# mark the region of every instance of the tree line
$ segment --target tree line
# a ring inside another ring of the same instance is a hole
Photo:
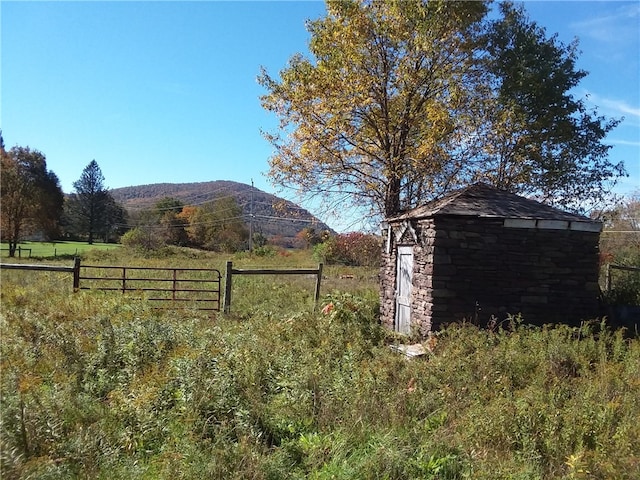
[[[146,249],[156,249],[165,245],[189,246],[214,251],[232,252],[246,248],[249,235],[249,231],[245,223],[242,209],[234,196],[223,196],[198,206],[186,205],[176,198],[166,197],[160,200],[151,208],[130,214],[129,223],[133,228],[123,235],[121,242],[129,246]]]
[[[244,247],[249,235],[248,230],[244,222],[241,208],[233,197],[227,196],[199,206],[185,205],[177,199],[167,197],[160,201],[154,207],[130,214],[120,203],[116,202],[105,184],[105,179],[97,162],[93,160],[84,168],[78,180],[73,183],[73,192],[65,196],[56,173],[47,168],[45,154],[29,147],[15,146],[6,151],[3,138],[0,130],[1,181],[0,190],[1,214],[1,240],[9,244],[9,256],[14,257],[19,243],[26,238],[35,238],[51,241],[64,239],[87,241],[90,245],[96,241],[110,242],[119,241],[130,246],[151,249],[167,245],[190,246],[217,251],[235,251]],[[262,241],[258,233],[255,240]]]
[[[252,232],[251,240],[242,209],[233,195],[223,195],[211,201],[197,206],[185,204],[176,198],[164,197],[149,208],[129,212],[115,200],[105,185],[105,179],[97,162],[93,160],[84,168],[78,180],[73,183],[73,193],[64,195],[55,172],[47,169],[46,158],[42,152],[26,147],[16,146],[6,151],[0,130],[2,162],[1,190],[2,212],[2,241],[9,243],[9,256],[14,256],[20,240],[34,236],[45,240],[84,240],[91,244],[95,241],[112,242],[118,241],[126,246],[149,251],[172,245],[216,251],[233,252],[251,247],[261,254],[275,253],[268,244],[270,240],[261,232]],[[316,255],[320,261],[356,265],[370,265],[371,247],[378,244],[375,235],[351,234],[332,236],[329,231],[317,232],[309,226],[297,234],[298,246],[305,249],[314,246],[322,250]],[[365,253],[365,244],[369,254],[365,262],[355,252]],[[359,241],[354,243],[355,235]]]

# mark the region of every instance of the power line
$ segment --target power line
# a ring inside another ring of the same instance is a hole
[[[250,215],[249,238],[249,252],[253,252],[253,210],[254,194],[253,196],[254,190],[254,183],[252,178],[251,181],[251,186],[250,209]]]
[[[232,220],[242,219],[246,215],[238,215],[240,216],[226,217],[221,219],[217,219],[209,221],[172,225],[149,224],[139,225],[133,225],[121,224],[115,225],[120,227],[135,228],[140,228],[156,230],[161,230],[179,228],[187,228],[195,226],[210,226],[219,224],[223,224]]]
[[[282,217],[254,214],[242,214],[242,215],[220,218],[210,221],[191,223],[187,222],[182,225],[169,225],[147,224],[142,225],[128,224],[117,224],[116,227],[123,227],[132,228],[139,227],[155,229],[186,228],[193,226],[208,225],[213,225],[223,223],[227,221],[241,219],[261,219],[278,222],[280,222],[314,224],[320,224],[321,222],[316,219],[304,219],[293,217]],[[231,208],[216,212],[214,213],[219,213],[231,210],[233,209]]]
[[[148,211],[159,212],[176,210],[177,207],[155,208],[153,206],[154,204],[150,204],[151,206],[147,207],[142,206],[132,207],[124,207],[130,211]],[[229,198],[233,198],[238,195],[233,194],[222,196],[199,202],[194,203],[190,202],[185,203],[182,208],[189,206],[199,206],[215,202],[221,200]],[[245,203],[240,205],[243,206],[247,204]],[[155,205],[158,203],[156,200]],[[176,199],[180,201],[182,200]]]

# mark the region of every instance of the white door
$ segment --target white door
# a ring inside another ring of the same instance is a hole
[[[413,248],[410,246],[399,246],[397,251],[396,304],[395,330],[400,333],[405,334],[411,334],[411,329],[410,319],[411,317],[411,298],[413,270]]]

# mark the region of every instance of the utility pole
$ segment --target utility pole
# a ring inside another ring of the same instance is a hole
[[[253,216],[254,218],[253,211],[253,197],[254,183],[252,178],[251,180],[251,185],[250,208],[250,218],[249,241],[249,252],[251,253],[253,249]]]

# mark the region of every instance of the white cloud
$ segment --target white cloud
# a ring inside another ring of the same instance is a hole
[[[636,117],[640,117],[640,108],[634,107],[629,105],[622,101],[607,99],[602,99],[603,106],[609,109],[618,111],[625,115],[630,115]]]
[[[622,145],[636,147],[640,147],[640,141],[619,140],[615,139],[607,139],[605,143],[615,145]]]
[[[585,92],[588,102],[593,104],[600,108],[604,109],[612,115],[616,116],[635,117],[640,119],[640,107],[631,105],[623,100],[603,97],[591,92]]]
[[[581,35],[588,36],[599,41],[617,44],[622,44],[632,40],[637,41],[638,35],[638,18],[640,18],[640,4],[634,2],[632,3],[626,3],[612,11],[607,15],[599,15],[595,17],[584,20],[570,23],[570,26],[579,31]]]

